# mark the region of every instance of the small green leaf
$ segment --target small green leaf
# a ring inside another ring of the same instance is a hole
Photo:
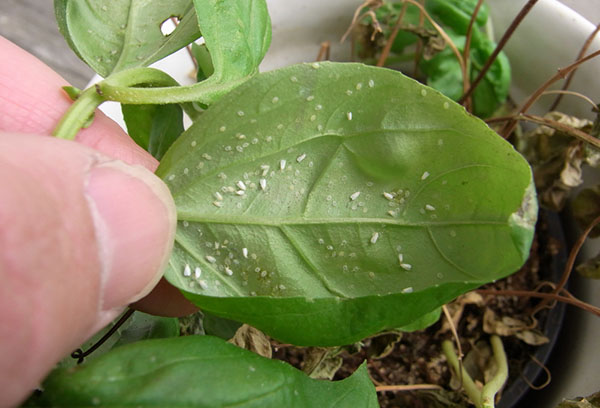
[[[473,94],[473,110],[476,115],[483,118],[491,116],[507,98],[511,80],[511,74],[510,65],[505,54],[501,53],[494,62],[482,81],[475,90]],[[429,60],[421,60],[420,67],[427,77],[427,84],[443,93],[454,100],[458,100],[463,95],[463,83],[461,70],[456,57],[449,47],[447,47]],[[488,58],[495,49],[495,44],[477,32],[474,32],[473,40],[470,51],[471,73],[472,81],[476,77]],[[462,53],[466,40],[465,36],[456,35],[449,32],[450,36],[460,52]]]
[[[183,111],[179,105],[173,104],[171,105],[122,105],[123,116],[126,123],[129,134],[135,142],[154,156],[157,160],[161,160],[162,157],[171,145],[184,130],[183,121]]]
[[[394,71],[357,64],[314,63],[290,67],[257,76],[213,105],[170,148],[156,173],[168,183],[177,207],[179,222],[173,254],[165,277],[204,310],[226,318],[247,323],[284,342],[302,345],[347,345],[383,330],[406,326],[464,292],[516,271],[528,257],[537,211],[530,167],[514,148],[463,108],[439,93]]]
[[[141,1],[137,0],[103,0],[89,1],[67,0],[54,0],[56,18],[61,32],[74,52],[93,69],[103,77],[128,68],[147,66],[182,48],[200,36],[192,0],[174,0],[167,3],[156,0]],[[161,30],[162,23],[172,17],[177,17],[179,21],[177,28],[168,35],[164,35]]]
[[[122,329],[121,334],[114,346],[117,347],[143,340],[176,337],[179,335],[179,326],[178,319],[151,315],[137,311],[132,317],[129,323]]]
[[[227,340],[231,339],[236,333],[242,324],[238,322],[222,318],[214,315],[210,313],[204,311],[203,315],[202,323],[206,334],[215,336]]]
[[[201,82],[211,76],[214,72],[214,68],[212,64],[212,60],[208,51],[205,44],[199,45],[193,42],[191,49],[192,54],[195,60],[197,65],[197,69],[196,78],[197,82]]]
[[[350,377],[340,382],[319,381],[308,378],[304,373],[281,361],[267,359],[210,336],[187,336],[169,339],[143,341],[119,348],[87,365],[54,371],[43,384],[44,393],[31,401],[38,406],[109,406],[164,407],[205,407],[209,408],[228,407],[336,407],[378,407],[375,389],[368,376],[365,364]]]
[[[265,0],[194,0],[198,20],[198,24],[202,31],[206,46],[210,54],[214,71],[212,75],[212,81],[222,83],[233,81],[253,75],[258,71],[258,67],[270,45],[271,37],[271,24]]]
[[[470,21],[478,1],[476,0],[427,0],[426,5],[427,11],[439,22],[446,26],[450,27],[453,31],[462,35],[466,35]],[[489,8],[484,2],[480,9],[475,20],[474,30],[484,26],[487,21],[489,13]]]

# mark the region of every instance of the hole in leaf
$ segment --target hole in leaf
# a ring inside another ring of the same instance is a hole
[[[165,37],[170,35],[176,28],[180,21],[180,18],[176,16],[171,16],[163,21],[160,26],[161,33],[165,36]]]

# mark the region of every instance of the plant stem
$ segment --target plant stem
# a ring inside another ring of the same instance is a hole
[[[462,384],[466,394],[473,403],[478,407],[481,396],[481,394],[478,388],[468,373],[464,366],[460,367],[459,362],[452,343],[449,339],[442,342],[442,350],[449,364],[457,375],[462,376]]]
[[[158,92],[158,98],[154,98],[152,101],[144,100],[143,96],[122,101],[119,97],[120,93],[132,89],[137,89],[138,91],[151,89],[155,90],[166,89],[173,90],[181,88],[177,82],[167,74],[159,70],[151,68],[135,68],[113,74],[103,81],[83,91],[63,116],[53,132],[54,136],[64,139],[74,140],[79,130],[86,126],[98,106],[108,100],[114,100],[122,103],[137,104],[156,104],[179,103],[170,101],[168,92]],[[183,109],[192,119],[199,113],[190,103],[181,103]],[[140,85],[152,87],[168,87],[166,88],[129,88]]]
[[[402,21],[405,15],[408,3],[403,3],[401,11],[390,36],[387,40],[383,50],[379,59],[377,62],[376,66],[383,67],[388,57],[391,50],[393,44],[398,34],[402,24]]]
[[[206,104],[211,104],[221,96],[237,87],[249,79],[251,75],[233,80],[224,82],[214,75],[204,81],[188,86],[181,86],[169,76],[161,71],[145,68],[136,68],[112,75],[99,84],[99,90],[105,99],[127,104],[163,104],[196,102]],[[146,75],[148,79],[160,79],[148,73],[150,70],[160,72],[165,82],[141,80],[131,84],[127,79],[134,78],[139,74]],[[149,84],[153,87],[137,87],[138,84]]]
[[[534,115],[524,114],[520,114],[514,119],[520,119],[550,127],[565,133],[578,139],[582,141],[590,144],[596,147],[596,148],[600,148],[600,140],[580,130],[556,121],[542,117]]]
[[[580,51],[576,59],[577,60],[581,59],[585,54],[589,48],[595,37],[600,30],[600,24],[598,24],[595,29],[590,35],[585,42]],[[562,91],[566,91],[569,87],[575,73],[576,73],[577,69],[574,69],[567,77],[561,89]],[[555,110],[559,104],[562,98],[562,94],[559,94],[549,109],[551,111]]]
[[[79,130],[87,125],[93,116],[96,109],[105,99],[97,93],[95,87],[90,87],[81,93],[73,104],[69,108],[63,116],[51,134],[59,139],[74,140]]]
[[[563,296],[552,293],[545,293],[532,291],[518,290],[501,290],[481,289],[477,289],[476,292],[484,295],[505,296],[509,296],[532,297],[559,301],[576,306],[584,310],[594,314],[600,317],[600,308],[593,306],[576,298],[569,294],[569,296]]]
[[[403,0],[404,3],[408,3],[418,7],[424,16],[440,35],[449,46],[456,57],[458,61],[463,77],[463,79],[466,74],[466,70],[465,63],[463,59],[462,55],[452,40],[441,26],[430,16],[422,5],[414,0]]]
[[[501,339],[496,335],[492,335],[490,339],[494,357],[497,367],[497,371],[494,377],[487,383],[484,386],[481,393],[481,404],[482,408],[492,408],[496,405],[494,400],[496,394],[502,387],[508,377],[508,366],[506,356]]]
[[[567,74],[575,69],[583,63],[599,55],[600,55],[600,49],[578,60],[566,67],[558,70],[558,72],[541,85],[527,100],[518,111],[516,115],[524,113],[535,103],[548,87],[560,79],[565,77]],[[506,123],[500,134],[506,138],[513,131],[516,124],[516,120],[511,120]]]
[[[459,103],[462,104],[466,99],[470,97],[485,75],[516,29],[538,0],[529,0],[520,11],[506,31],[503,35],[493,52],[487,60],[485,64],[465,94],[460,98]]]
[[[465,67],[465,74],[463,78],[463,94],[466,94],[470,86],[470,50],[472,38],[473,31],[473,27],[480,9],[483,3],[483,0],[478,0],[478,1],[472,15],[467,29],[466,38],[463,54],[464,61]],[[472,112],[472,99],[469,95],[469,97],[465,98],[464,105],[468,112]]]
[[[409,384],[407,385],[386,385],[376,386],[376,392],[395,391],[405,391],[426,390],[440,390],[444,389],[441,386],[433,384]]]

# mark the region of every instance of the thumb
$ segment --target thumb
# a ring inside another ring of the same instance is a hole
[[[116,317],[126,305],[146,295],[158,283],[171,251],[176,221],[174,205],[167,187],[149,171],[139,166],[130,166],[76,143],[43,136],[0,134],[0,305],[0,382],[3,392],[0,396],[0,406],[17,404],[33,390],[57,361],[80,344],[89,336]]]

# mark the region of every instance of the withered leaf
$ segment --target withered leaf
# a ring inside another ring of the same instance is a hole
[[[257,329],[244,323],[236,332],[233,338],[229,340],[229,342],[239,347],[253,352],[261,356],[268,358],[272,358],[272,348],[268,337],[263,333]]]

